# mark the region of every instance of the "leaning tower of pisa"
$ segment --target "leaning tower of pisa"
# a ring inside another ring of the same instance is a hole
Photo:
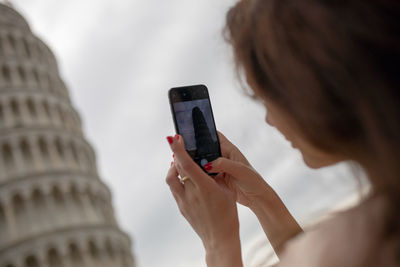
[[[59,75],[56,59],[49,48],[39,39],[33,35],[25,19],[10,6],[0,4],[0,267],[130,267],[135,265],[131,252],[131,243],[129,237],[117,225],[112,208],[110,191],[99,178],[96,167],[94,151],[83,135],[79,115],[71,104],[68,91]]]

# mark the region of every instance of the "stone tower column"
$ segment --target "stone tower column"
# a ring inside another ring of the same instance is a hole
[[[59,75],[57,61],[49,48],[31,32],[29,25],[23,17],[11,7],[0,3],[0,266],[14,267],[19,266],[46,266],[50,267],[61,266],[87,267],[91,266],[128,267],[135,266],[131,252],[131,240],[117,225],[112,211],[110,191],[98,176],[94,151],[83,135],[80,117],[72,105],[65,85]]]

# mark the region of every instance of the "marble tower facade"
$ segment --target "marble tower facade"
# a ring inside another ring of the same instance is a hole
[[[94,151],[86,140],[82,131],[80,116],[71,104],[68,91],[58,72],[57,61],[48,46],[34,35],[25,19],[9,5],[0,4],[0,267],[128,267],[135,266],[131,251],[131,240],[118,226],[111,203],[111,192],[98,176]]]

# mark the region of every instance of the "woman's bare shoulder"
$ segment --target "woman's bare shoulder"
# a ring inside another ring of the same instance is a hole
[[[349,210],[337,213],[332,217],[320,223],[288,243],[280,262],[277,266],[281,267],[292,266],[296,266],[300,267],[305,266],[310,267],[323,266],[327,267],[334,266],[358,266],[365,266],[363,262],[366,257],[370,257],[371,250],[377,253],[376,257],[371,257],[380,262],[379,253],[376,248],[378,238],[380,233],[381,225],[382,212],[384,208],[384,203],[381,199],[377,198],[368,200],[357,206]],[[379,265],[370,265],[374,267]]]

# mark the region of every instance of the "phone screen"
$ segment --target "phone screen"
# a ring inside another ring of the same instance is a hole
[[[169,94],[171,107],[174,119],[176,131],[183,137],[186,149],[189,154],[199,166],[203,167],[207,163],[221,156],[220,147],[214,120],[210,101],[207,88],[203,85],[198,85],[194,86],[172,88]]]

